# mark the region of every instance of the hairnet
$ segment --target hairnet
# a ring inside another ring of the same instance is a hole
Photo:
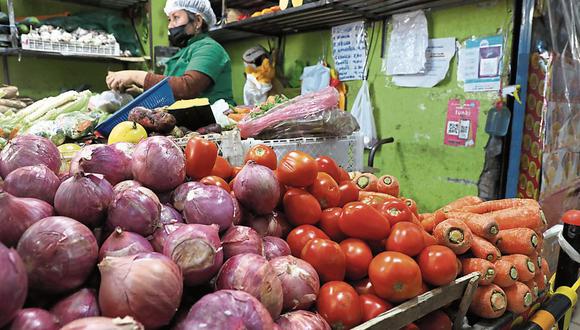
[[[201,15],[202,17],[208,25],[208,26],[212,26],[216,24],[216,17],[214,13],[209,0],[167,0],[164,10],[165,14],[168,16],[172,13],[179,10],[185,10],[197,14]]]

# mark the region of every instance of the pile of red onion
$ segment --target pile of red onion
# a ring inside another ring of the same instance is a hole
[[[263,249],[262,240],[256,231],[251,228],[244,226],[233,226],[225,232],[225,233],[222,237],[222,244],[224,252],[224,259],[226,260],[238,254],[251,253],[263,255]]]
[[[100,311],[95,290],[84,288],[62,299],[51,308],[50,312],[58,318],[63,326],[64,325],[76,320],[89,317],[100,316]]]
[[[279,201],[280,195],[280,187],[273,171],[266,167],[250,161],[242,169],[235,179],[233,190],[239,202],[246,208],[256,214],[267,214],[273,211]]]
[[[160,220],[161,205],[156,195],[149,189],[141,187],[126,189],[114,195],[114,197],[108,208],[107,228],[112,231],[117,227],[136,233],[145,237],[152,234],[156,229]]]
[[[43,137],[32,135],[21,135],[11,140],[0,152],[0,176],[4,178],[10,173],[15,170],[22,167],[42,164],[46,165],[49,169],[55,173],[59,172],[61,164],[61,158],[60,153],[56,146],[49,140]]]
[[[61,183],[60,179],[53,171],[43,164],[38,164],[40,165],[29,166],[18,168],[7,175],[4,181],[4,190],[9,193],[15,196],[39,199],[51,204],[53,204],[56,192]]]
[[[173,190],[185,181],[185,157],[182,151],[173,141],[166,137],[160,136],[154,136],[146,139],[140,142],[134,149],[132,163],[132,172],[134,179],[138,181],[147,187],[155,191],[162,192]]]
[[[0,187],[0,242],[10,247],[16,245],[20,239],[22,235],[31,225],[40,220],[53,215],[54,211],[51,205],[43,201],[37,199],[16,197],[4,191]]]
[[[219,226],[220,233],[226,230],[233,224],[234,212],[234,207],[231,195],[226,191],[220,187],[202,184],[188,191],[185,198],[183,213],[185,221],[190,224],[201,224],[208,225],[215,224]]]
[[[24,265],[19,255],[13,250],[6,247],[0,243],[0,283],[3,285],[0,285],[0,328],[9,323],[23,306],[28,292],[28,284],[26,270]]]
[[[131,166],[131,157],[124,152],[112,146],[98,144],[85,146],[81,151],[77,152],[71,162],[70,173],[73,175],[80,172],[101,174],[113,185],[125,180],[131,179],[132,175]]]

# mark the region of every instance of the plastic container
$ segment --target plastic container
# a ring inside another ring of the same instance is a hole
[[[172,105],[175,101],[174,96],[171,88],[169,84],[169,76],[139,96],[116,112],[108,119],[96,127],[96,131],[105,137],[109,135],[113,128],[120,123],[127,120],[130,112],[133,108],[141,106],[150,109]]]
[[[503,103],[500,102],[488,112],[486,123],[485,130],[489,135],[501,137],[506,135],[509,127],[511,115],[510,111]]]

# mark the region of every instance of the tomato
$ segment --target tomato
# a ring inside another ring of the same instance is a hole
[[[364,241],[357,239],[350,238],[341,242],[340,246],[344,253],[346,258],[346,278],[350,280],[360,280],[368,275],[368,267],[373,258],[373,256],[370,248]]]
[[[412,219],[412,213],[405,203],[403,201],[395,200],[391,200],[383,203],[379,208],[380,213],[387,218],[391,226],[393,226],[399,222],[410,222]]]
[[[218,153],[218,147],[214,142],[198,137],[193,137],[188,142],[185,149],[186,163],[186,174],[192,178],[198,180],[206,176],[210,175],[215,164]]]
[[[342,213],[342,209],[337,207],[333,208],[325,209],[322,213],[319,224],[320,228],[335,242],[339,242],[345,239],[346,235],[341,231],[339,226],[338,221]]]
[[[421,330],[415,323],[411,323],[402,328],[399,330]]]
[[[231,188],[229,184],[222,178],[218,176],[207,176],[200,180],[201,183],[208,185],[214,185],[219,187],[229,192],[231,192]]]
[[[405,203],[408,207],[411,212],[417,217],[419,217],[418,212],[417,204],[416,203],[413,199],[405,198],[404,201]]]
[[[339,185],[340,197],[339,206],[342,207],[348,203],[350,202],[357,201],[359,197],[359,190],[356,186],[352,181],[344,181]]]
[[[562,217],[562,222],[566,224],[577,225],[575,226],[580,226],[580,210],[567,210]]]
[[[346,204],[339,220],[339,226],[342,232],[348,236],[353,238],[357,238],[365,240],[380,240],[385,239],[388,237],[390,230],[390,225],[387,219],[380,214],[377,210],[370,206],[360,202],[353,202]]]
[[[452,322],[448,315],[444,312],[440,310],[437,310],[429,314],[428,314],[415,322],[421,330],[451,330],[453,326]]]
[[[440,286],[448,284],[455,279],[458,273],[457,257],[453,251],[447,247],[440,245],[433,245],[425,248],[419,255],[417,259],[421,272],[426,283],[435,286]]]
[[[288,186],[295,187],[307,187],[315,182],[318,172],[318,167],[314,158],[304,152],[298,151],[291,151],[282,158],[279,164],[278,171],[278,175],[279,181]]]
[[[230,179],[228,178],[232,177],[233,170],[231,166],[228,161],[220,156],[217,156],[214,166],[211,172],[211,175],[220,177],[225,180]]]
[[[398,222],[391,229],[391,233],[388,238],[386,244],[386,250],[400,252],[409,256],[413,257],[419,254],[425,248],[423,229],[414,223],[408,222]]]
[[[300,257],[301,252],[304,247],[309,240],[316,238],[329,239],[329,237],[322,231],[318,228],[311,225],[302,225],[293,229],[287,236],[286,240],[290,247],[292,255],[296,257]]]
[[[371,294],[361,294],[360,297],[362,317],[362,323],[372,319],[394,307],[389,303],[380,298],[375,295]]]
[[[354,287],[358,294],[360,295],[367,294],[376,295],[369,278],[364,279],[354,283]]]
[[[235,178],[237,175],[241,170],[243,166],[236,166],[232,168],[232,178]]]
[[[267,167],[275,171],[277,167],[277,157],[275,151],[271,147],[261,144],[257,144],[259,145],[252,146],[247,153],[244,162],[245,163],[251,160],[255,161],[256,163]]]
[[[346,270],[346,258],[344,253],[339,244],[328,239],[315,238],[308,241],[302,250],[300,256],[300,258],[312,265],[319,275],[321,282],[340,281],[344,279]]]
[[[289,188],[285,194],[283,200],[284,211],[289,221],[294,225],[315,224],[319,222],[322,212],[321,208],[316,198],[304,190],[295,188]]]
[[[349,174],[346,170],[341,167],[339,167],[340,178],[337,182],[342,184],[343,182],[347,181],[351,181],[351,179]]]
[[[382,240],[368,240],[366,241],[373,253],[373,255],[376,255],[380,253],[385,251],[386,241],[386,239]]]
[[[318,171],[326,173],[330,175],[336,182],[340,182],[341,178],[341,174],[340,169],[336,162],[331,157],[325,156],[320,156],[315,159],[318,167]]]
[[[360,300],[359,296],[353,288],[347,283],[340,281],[333,281],[325,284],[321,287],[316,304],[318,313],[326,320],[333,329],[349,329],[356,326],[361,323],[362,319]]]
[[[323,172],[319,172],[315,181],[312,185],[308,187],[308,191],[317,199],[322,209],[330,208],[339,206],[340,200],[340,193],[339,188],[337,184],[333,178],[328,174]]]
[[[376,256],[372,261],[369,267],[369,277],[372,283],[374,289],[378,296],[388,301],[397,303],[407,300],[416,296],[420,293],[422,286],[422,281],[421,270],[415,261],[410,257],[398,252],[383,252]]]
[[[430,291],[430,289],[428,285],[424,282],[423,281],[422,286],[420,293],[419,293],[420,295],[425,293],[429,291]]]

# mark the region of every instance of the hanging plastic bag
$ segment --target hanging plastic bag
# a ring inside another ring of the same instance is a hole
[[[305,95],[311,93],[317,92],[329,86],[330,82],[330,69],[322,64],[317,64],[317,65],[305,67],[301,78],[302,80],[301,95]]]
[[[255,76],[251,74],[247,74],[246,78],[246,82],[244,86],[244,105],[254,105],[259,104],[265,102],[268,96],[268,92],[272,89],[272,84],[260,82]]]
[[[373,114],[373,110],[367,81],[363,79],[361,87],[353,104],[351,113],[358,122],[363,138],[365,147],[370,148],[377,139],[376,127]]]

